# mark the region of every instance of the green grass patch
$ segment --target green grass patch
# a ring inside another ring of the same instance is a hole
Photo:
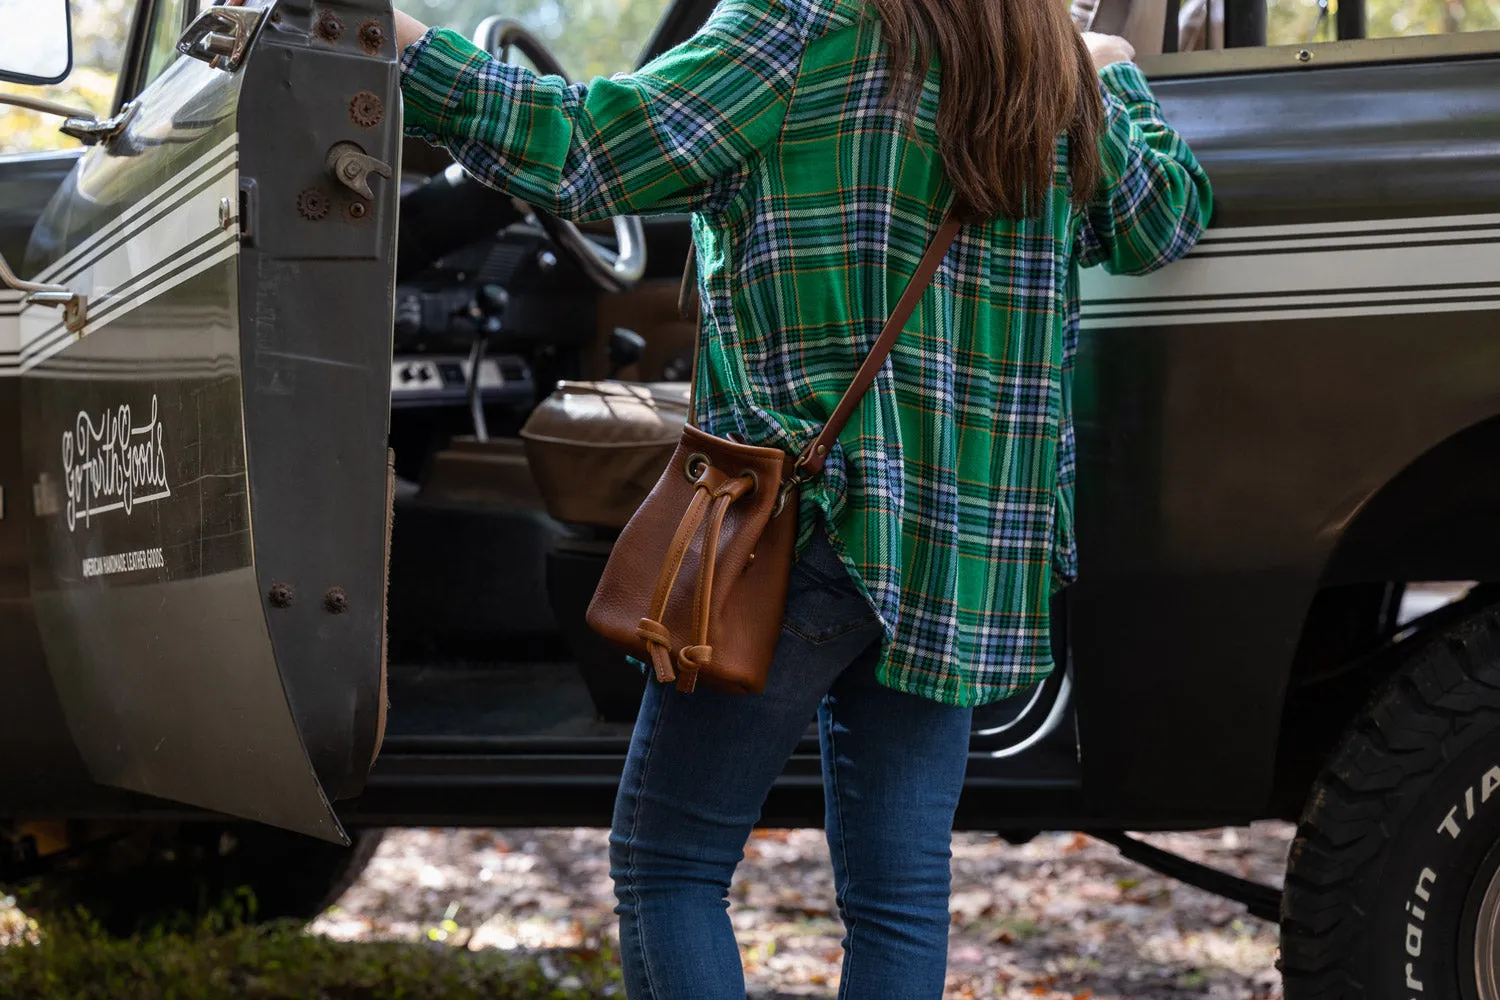
[[[111,937],[81,914],[34,930],[22,941],[0,949],[0,996],[10,1000],[335,1000],[586,1000],[621,995],[616,962],[607,953],[587,950],[523,954],[494,951],[468,952],[435,943],[344,943],[307,934],[300,923],[253,925],[219,914],[187,932],[157,931],[128,938]]]

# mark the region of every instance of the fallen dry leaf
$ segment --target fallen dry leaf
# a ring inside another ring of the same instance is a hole
[[[993,1000],[1281,1000],[1274,927],[1246,916],[1242,907],[1167,879],[1120,858],[1115,848],[1073,833],[1045,834],[1017,848],[986,834],[966,833],[954,837],[948,997]],[[429,928],[441,929],[470,948],[579,949],[619,953],[605,831],[585,829],[475,831],[392,830],[365,874],[312,930],[342,939],[425,939]],[[832,1000],[839,979],[843,928],[838,918],[826,844],[821,830],[770,830],[756,832],[731,889],[730,914],[740,941],[750,999]],[[1155,846],[1267,884],[1280,885],[1292,828],[1268,822],[1232,831],[1144,835]]]

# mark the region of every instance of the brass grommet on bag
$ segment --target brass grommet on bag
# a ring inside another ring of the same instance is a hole
[[[695,453],[688,456],[684,463],[683,472],[686,479],[689,483],[696,484],[705,471],[711,466],[710,458],[701,453]]]
[[[758,475],[754,470],[746,469],[740,474],[742,478],[749,478],[751,482],[751,486],[750,491],[745,495],[748,497],[753,496],[758,492],[759,486],[759,479]]]

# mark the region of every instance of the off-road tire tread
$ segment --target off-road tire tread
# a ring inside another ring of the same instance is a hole
[[[1424,784],[1449,761],[1448,741],[1472,725],[1500,718],[1500,605],[1491,605],[1420,644],[1350,726],[1313,787],[1291,848],[1283,902],[1281,968],[1287,1000],[1361,1000],[1368,992],[1352,962],[1364,922],[1350,917],[1364,912],[1356,890],[1362,874],[1380,859],[1401,824],[1386,806],[1403,791]]]

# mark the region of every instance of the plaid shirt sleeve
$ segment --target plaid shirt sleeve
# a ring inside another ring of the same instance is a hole
[[[571,85],[557,76],[540,76],[525,68],[498,62],[452,30],[434,30],[408,48],[401,59],[406,132],[445,146],[478,180],[569,220],[585,221],[623,214],[714,210],[730,203],[749,175],[748,163],[778,136],[796,80],[803,44],[781,0],[723,0],[705,26],[693,37],[633,73]]]
[[[1131,63],[1114,63],[1099,73],[1108,116],[1101,144],[1104,170],[1100,193],[1083,211],[1078,240],[1079,263],[1083,268],[1102,263],[1109,272],[1119,274],[1146,274],[1184,256],[1206,228],[1212,208],[1212,192],[1207,176],[1181,137],[1166,123],[1141,71]]]

